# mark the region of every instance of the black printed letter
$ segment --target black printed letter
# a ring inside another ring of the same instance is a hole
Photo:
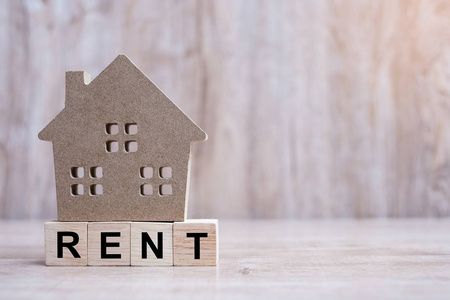
[[[120,247],[120,243],[107,243],[106,241],[107,237],[120,237],[120,232],[101,232],[101,258],[104,259],[119,259],[121,258],[121,254],[108,254],[106,253],[107,247]]]
[[[206,233],[188,233],[187,232],[186,237],[193,237],[194,239],[194,259],[200,259],[200,238],[203,237],[208,237],[208,234]]]
[[[156,247],[152,240],[149,236],[147,232],[142,232],[142,259],[147,259],[147,249],[146,245],[148,244],[157,258],[162,260],[163,256],[163,232],[158,232],[158,248],[156,248]]]
[[[79,254],[74,247],[74,246],[78,244],[79,240],[79,238],[78,234],[74,232],[63,231],[61,232],[57,232],[57,257],[59,258],[63,258],[63,247],[66,247],[72,254],[74,258],[80,258]],[[69,236],[73,238],[72,242],[68,243],[64,243],[63,240],[64,235],[65,236]]]

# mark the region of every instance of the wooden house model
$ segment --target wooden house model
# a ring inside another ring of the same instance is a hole
[[[65,107],[39,134],[39,139],[53,142],[54,163],[56,184],[58,215],[59,221],[184,221],[186,216],[188,195],[191,142],[207,140],[207,135],[187,116],[123,54],[119,56],[91,82],[89,74],[82,72],[66,72],[66,88]]]

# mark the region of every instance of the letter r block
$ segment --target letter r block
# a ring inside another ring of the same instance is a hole
[[[205,266],[209,265],[213,266],[217,265],[218,257],[218,220],[208,220],[194,219],[192,220],[187,220],[184,222],[175,222],[173,229],[173,241],[174,265],[179,266]]]
[[[172,243],[173,227],[173,223],[140,222],[131,222],[131,266],[173,266],[173,248]]]
[[[44,226],[45,242],[45,261],[46,265],[55,266],[86,266],[88,261],[87,240],[87,222],[46,222]]]
[[[130,230],[131,226],[130,222],[88,222],[88,265],[101,266],[130,265]]]

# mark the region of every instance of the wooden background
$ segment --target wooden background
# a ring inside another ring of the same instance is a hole
[[[0,218],[56,218],[56,205],[51,144],[37,140],[37,133],[64,107],[64,71],[69,70],[85,70],[95,77],[120,53],[125,53],[170,97],[208,133],[209,141],[195,144],[189,210],[190,217],[284,218],[343,217],[441,217],[450,215],[450,3],[446,1],[97,1],[2,1],[0,17]]]

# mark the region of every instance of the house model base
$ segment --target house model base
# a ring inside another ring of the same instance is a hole
[[[160,266],[216,266],[218,261],[218,220],[187,220],[183,222],[165,223],[145,222],[45,222],[45,233],[46,265],[55,266]]]

